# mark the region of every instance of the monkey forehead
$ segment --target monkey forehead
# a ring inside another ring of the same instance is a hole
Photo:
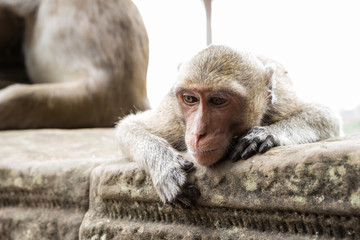
[[[224,84],[211,84],[211,85],[204,83],[188,83],[179,81],[173,86],[172,91],[174,95],[176,95],[185,91],[204,92],[211,92],[222,93],[220,92],[228,93],[240,96],[245,97],[247,93],[247,91],[246,87],[239,83],[235,80],[227,82]]]
[[[265,71],[264,65],[251,53],[237,51],[228,47],[219,45],[221,46],[211,46],[201,51],[188,61],[181,65],[178,74],[178,80],[186,83],[187,84],[193,84],[197,83],[199,84],[214,85],[232,81],[236,79],[246,84],[247,81],[251,81],[255,78],[262,77]]]

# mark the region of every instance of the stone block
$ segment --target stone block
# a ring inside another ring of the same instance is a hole
[[[189,175],[189,180],[199,188],[201,195],[195,207],[184,209],[162,204],[152,185],[151,180],[144,170],[135,163],[124,158],[118,150],[113,129],[52,130],[0,131],[0,239],[97,239],[101,240],[110,239],[360,239],[360,136],[345,137],[316,143],[275,148],[262,155],[255,156],[247,160],[234,163],[225,161],[209,168],[196,165],[196,171]]]
[[[210,168],[196,166],[196,170],[189,178],[200,189],[201,193],[197,206],[189,209],[175,208],[162,204],[155,191],[147,174],[134,163],[115,163],[99,166],[91,173],[90,206],[82,224],[80,232],[81,239],[315,239],[341,238],[350,239],[360,239],[360,137],[349,137],[344,139],[336,139],[310,144],[274,148],[265,154],[256,156],[244,161],[233,163],[228,160]]]
[[[112,161],[118,158],[113,129],[54,130],[40,130],[6,131],[0,132],[0,239],[78,239],[79,228],[84,215],[88,208],[89,196],[89,180],[92,169],[101,164]]]

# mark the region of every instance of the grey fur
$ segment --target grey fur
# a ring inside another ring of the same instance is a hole
[[[162,201],[167,202],[175,202],[184,192],[183,188],[187,183],[184,167],[187,163],[176,149],[184,149],[185,120],[181,114],[177,101],[174,95],[174,88],[187,82],[209,86],[213,78],[216,86],[231,82],[245,86],[247,96],[246,105],[242,105],[240,110],[242,117],[237,127],[242,131],[234,133],[235,144],[230,145],[229,156],[236,160],[250,157],[258,152],[265,152],[272,147],[279,145],[283,145],[307,143],[338,136],[341,132],[339,119],[328,108],[315,104],[307,104],[298,99],[292,89],[292,85],[285,69],[280,64],[268,59],[260,57],[256,59],[252,54],[238,52],[230,48],[222,46],[212,46],[197,54],[194,58],[180,67],[179,79],[173,88],[161,103],[158,108],[134,115],[129,116],[118,123],[117,130],[117,135],[121,149],[126,155],[143,166],[151,176],[155,187]],[[195,196],[185,196],[191,199]]]

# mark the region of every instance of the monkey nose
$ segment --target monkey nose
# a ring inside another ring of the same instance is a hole
[[[201,140],[205,137],[207,133],[207,129],[206,124],[200,123],[199,123],[191,126],[188,130],[189,135],[190,135],[195,146],[198,147],[199,145],[200,140]]]
[[[202,134],[194,134],[195,142],[195,146],[198,147],[199,145],[200,140],[201,140],[207,135],[204,133]]]

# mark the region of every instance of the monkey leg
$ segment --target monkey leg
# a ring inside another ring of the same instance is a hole
[[[0,69],[0,90],[14,84],[18,83],[22,83],[31,84],[30,80],[28,79],[26,74],[25,69],[19,68],[16,68],[12,69]]]
[[[13,82],[5,80],[0,79],[0,89],[2,89],[11,85],[14,84]]]
[[[108,127],[113,125],[120,113],[114,111],[116,103],[112,98],[117,94],[111,94],[111,90],[102,88],[92,86],[87,82],[81,80],[76,82],[69,82],[45,84],[25,85],[27,84],[15,84],[0,90],[0,129],[44,128],[66,128],[89,127]]]
[[[328,108],[319,104],[312,104],[304,103],[299,105],[299,109],[289,117],[264,127],[276,137],[277,145],[289,145],[309,143],[341,135],[340,117]]]

